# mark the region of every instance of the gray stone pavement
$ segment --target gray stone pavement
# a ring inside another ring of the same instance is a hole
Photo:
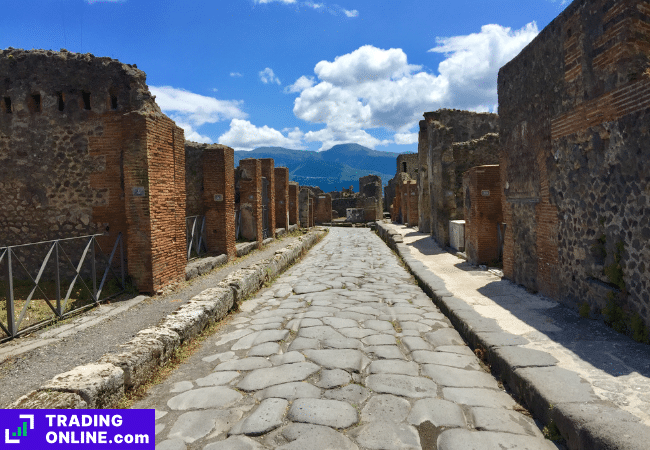
[[[165,382],[151,389],[147,397],[132,407],[156,409],[156,449],[440,449],[555,449],[529,417],[518,412],[518,406],[481,364],[449,322],[418,287],[388,247],[369,229],[332,228],[328,236],[272,285],[241,305],[241,309]]]

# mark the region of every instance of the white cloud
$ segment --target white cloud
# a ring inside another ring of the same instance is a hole
[[[347,10],[338,5],[329,6],[323,3],[318,3],[311,1],[284,0],[253,0],[254,4],[258,4],[281,3],[287,5],[293,5],[297,7],[307,7],[320,12],[328,12],[333,15],[337,16],[340,15],[344,15],[350,18],[354,18],[358,17],[359,13],[357,10]]]
[[[292,4],[296,3],[296,0],[254,0],[254,3],[257,4],[264,4],[276,2],[287,4]]]
[[[417,134],[410,133],[425,112],[443,108],[454,108],[478,111],[496,111],[497,95],[497,76],[499,68],[519,53],[539,32],[534,22],[516,31],[497,25],[484,25],[479,33],[438,39],[437,46],[429,51],[443,53],[446,58],[439,66],[437,75],[423,71],[421,66],[409,64],[402,49],[381,49],[368,45],[329,61],[322,61],[316,64],[314,71],[318,79],[310,87],[306,76],[300,77],[292,87],[292,92],[300,92],[294,103],[294,114],[305,121],[324,124],[325,129],[305,134],[305,140],[322,140],[325,148],[330,142],[343,140],[350,142],[352,137],[364,140],[363,145],[373,147],[384,143],[364,133],[364,129],[383,128],[396,132],[394,142],[400,144],[417,143]]]
[[[243,75],[241,73],[237,72],[231,72],[230,75],[232,77],[242,77]]]
[[[419,133],[396,133],[394,136],[394,140],[395,144],[402,145],[407,145],[414,144],[418,143]]]
[[[85,1],[89,4],[100,3],[123,3],[127,1],[125,0],[87,0]]]
[[[315,83],[314,78],[312,77],[302,76],[293,84],[285,87],[284,90],[285,93],[297,93],[301,92],[306,89],[312,87]]]
[[[302,144],[303,133],[297,128],[283,130],[287,135],[283,135],[282,132],[267,126],[257,127],[247,120],[233,119],[230,124],[230,129],[218,138],[218,143],[229,146],[238,150],[251,150],[258,147],[265,146],[278,146],[295,149],[302,149],[306,148]]]
[[[259,76],[261,81],[265,84],[272,83],[276,83],[279,85],[281,84],[280,80],[276,77],[272,69],[271,69],[267,67],[262,71],[259,72]]]
[[[362,129],[340,129],[327,127],[321,130],[308,132],[304,136],[305,142],[321,142],[322,144],[319,150],[327,150],[337,144],[352,143],[356,143],[373,149],[378,146],[391,144],[391,140],[380,140],[374,137]]]
[[[352,18],[358,17],[359,13],[357,10],[347,10],[343,9],[343,12],[347,17]]]
[[[246,118],[247,114],[241,110],[242,101],[226,100],[219,100],[215,98],[196,94],[186,90],[167,86],[149,86],[151,93],[156,96],[156,103],[160,106],[161,110],[170,116],[185,132],[185,139],[201,142],[212,142],[211,138],[199,134],[196,129],[206,123],[214,123],[235,118]]]

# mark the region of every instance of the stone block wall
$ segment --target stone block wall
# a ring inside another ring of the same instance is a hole
[[[419,158],[418,154],[414,153],[405,153],[398,156],[396,160],[396,173],[406,173],[412,179],[416,179],[418,171],[418,162]]]
[[[115,60],[65,52],[8,49],[0,52],[0,71],[4,78],[0,91],[0,246],[108,232],[99,242],[105,251],[109,251],[119,232],[123,233],[128,271],[141,291],[150,292],[184,277],[185,205],[184,132],[161,112],[148,90],[144,72]]]
[[[299,199],[299,195],[300,189],[298,183],[293,182],[289,182],[289,223],[292,225],[296,224],[300,227]]]
[[[330,194],[323,194],[315,196],[314,216],[314,220],[315,224],[331,223],[332,219],[332,199]]]
[[[419,213],[418,208],[418,190],[417,181],[414,180],[407,182],[406,187],[407,194],[406,196],[408,199],[407,214],[406,216],[408,225],[412,227],[419,225],[418,224]]]
[[[500,70],[498,82],[501,126],[501,178],[504,192],[503,213],[507,228],[504,247],[504,273],[509,279],[572,305],[589,304],[594,312],[606,307],[609,298],[629,314],[637,313],[650,324],[650,212],[650,148],[647,143],[650,118],[650,26],[650,5],[643,1],[576,0],[552,22],[515,58]]]
[[[465,250],[469,262],[473,264],[494,264],[500,259],[500,251],[499,226],[503,221],[501,198],[500,170],[498,165],[487,165],[472,168],[465,173],[463,180],[465,219]]]
[[[236,257],[235,236],[235,225],[234,150],[229,147],[217,144],[209,145],[204,144],[202,161],[203,185],[203,213],[206,218],[206,234],[208,251],[212,253],[226,254],[229,259]]]
[[[384,189],[384,197],[386,205],[387,210],[391,211],[391,205],[396,205],[396,198],[399,204],[399,199],[397,195],[397,190],[399,185],[403,182],[411,179],[406,172],[396,174],[394,178],[388,181],[388,185]],[[394,222],[396,220],[396,216],[399,212],[399,208],[395,212],[391,212],[391,217]]]
[[[276,221],[275,214],[275,181],[274,160],[270,158],[265,158],[260,160],[262,169],[262,177],[266,178],[267,182],[268,207],[268,237],[275,238],[275,225]]]
[[[275,187],[275,228],[281,228],[288,229],[289,223],[289,170],[285,167],[277,167],[274,169]]]
[[[240,188],[241,233],[242,237],[250,241],[257,241],[261,247],[263,239],[262,216],[262,173],[261,160],[249,158],[240,160],[239,164],[240,172],[239,170],[240,177],[238,181]]]
[[[431,227],[431,202],[429,190],[428,165],[427,160],[428,138],[426,121],[422,119],[419,123],[418,158],[418,170],[416,179],[418,184],[418,228],[420,232],[430,234],[432,230]]]
[[[361,196],[365,197],[365,209],[367,210],[366,215],[368,221],[375,221],[383,218],[382,183],[381,177],[374,175],[370,175],[359,178],[360,192]]]
[[[314,196],[313,195],[312,191],[306,188],[301,188],[299,195],[299,222],[301,227],[310,228],[310,196]]]
[[[426,153],[429,198],[430,202],[430,224],[432,235],[442,246],[449,246],[449,220],[463,219],[463,205],[462,174],[473,166],[499,163],[499,141],[497,133],[498,118],[495,114],[443,109],[435,112],[424,113],[426,124],[426,145],[418,145],[418,151]],[[422,133],[420,138],[424,140]],[[425,185],[421,189],[427,189]]]
[[[308,208],[309,214],[309,227],[311,227],[315,226],[315,208],[314,204],[315,200],[314,198],[310,196],[308,200],[308,204],[309,204]]]

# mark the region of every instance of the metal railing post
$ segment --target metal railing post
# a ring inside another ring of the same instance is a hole
[[[7,250],[7,300],[6,298],[7,323],[9,335],[12,337],[16,335],[14,307],[13,288],[12,260],[12,249],[8,245]]]
[[[92,272],[93,292],[93,298],[94,302],[98,303],[97,292],[96,266],[95,253],[95,238],[94,236],[90,238],[92,242],[91,245],[91,268]]]
[[[58,239],[55,243],[55,271],[56,293],[56,313],[58,317],[62,316],[61,304],[60,285],[60,279],[59,256],[59,243]]]

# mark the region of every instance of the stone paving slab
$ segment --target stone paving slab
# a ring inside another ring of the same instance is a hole
[[[413,281],[387,246],[370,230],[336,228],[301,261],[246,303],[217,333],[206,340],[199,351],[173,373],[167,381],[155,387],[133,408],[155,408],[157,412],[157,449],[186,448],[208,450],[231,449],[354,449],[420,449],[452,427],[474,434],[474,418],[482,423],[494,442],[517,443],[513,431],[544,449],[547,445],[539,430],[529,435],[521,424],[535,425],[516,410],[516,403],[506,394],[453,329],[450,322]],[[476,434],[458,435],[460,443],[473,440]],[[495,410],[494,419],[484,412]],[[454,435],[443,441],[454,443]]]
[[[378,223],[379,233],[402,258],[423,287],[471,346],[482,348],[494,371],[543,424],[554,421],[570,449],[647,449],[650,441],[650,380],[650,346],[637,343],[625,336],[616,333],[600,322],[579,317],[577,312],[558,302],[530,292],[490,271],[474,267],[440,248],[430,236],[400,225]],[[438,440],[439,448],[472,448],[480,443],[487,449],[497,434],[459,432],[455,434],[443,433]],[[444,387],[442,392],[448,399],[469,405],[493,407],[483,404],[499,400],[493,395],[481,390]],[[527,448],[528,443],[508,443],[502,448]],[[434,345],[439,342],[434,332],[426,335],[427,340]],[[465,443],[466,447],[451,445],[452,441]],[[455,351],[454,347],[445,346],[443,351]],[[391,238],[394,233],[400,236],[396,241]],[[501,404],[508,409],[508,400]]]

